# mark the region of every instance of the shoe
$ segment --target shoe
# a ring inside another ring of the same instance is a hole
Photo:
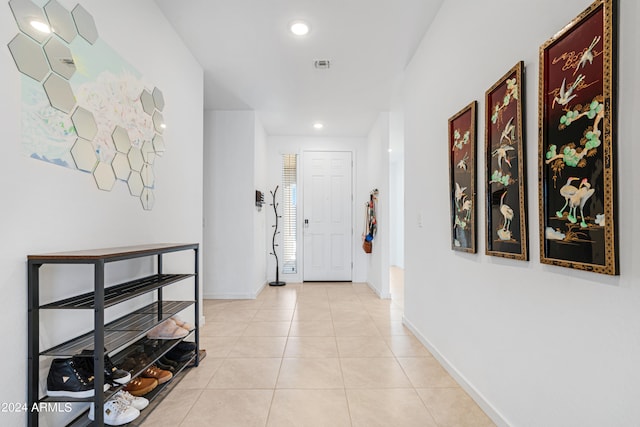
[[[155,389],[158,385],[158,381],[154,378],[136,377],[130,381],[124,389],[124,390],[128,392],[134,396],[141,396],[146,394],[150,392]]]
[[[115,366],[107,354],[104,354],[104,368],[105,382],[117,383],[118,384],[125,384],[131,380],[131,374],[127,371],[119,368]],[[86,365],[92,373],[94,369],[94,360],[93,358],[94,354],[93,350],[82,350],[80,357],[86,359]]]
[[[196,329],[194,325],[183,320],[176,316],[174,316],[169,319],[171,320],[178,326],[189,331]]]
[[[164,356],[159,359],[159,361],[160,363],[173,367],[174,370],[177,369],[178,365],[179,365],[178,362],[175,361],[166,357],[167,356]]]
[[[109,425],[117,426],[126,424],[136,419],[140,415],[140,411],[131,405],[124,399],[113,399],[104,403],[104,424]],[[92,401],[88,416],[91,421],[94,421],[95,417],[95,406]]]
[[[186,352],[189,351],[195,351],[196,347],[196,346],[195,342],[181,341],[183,342],[178,343],[174,348],[180,351]]]
[[[54,397],[64,397],[85,398],[94,396],[94,379],[92,371],[88,371],[82,363],[78,363],[73,359],[54,359],[51,364],[47,379],[47,395]],[[104,391],[109,390],[109,385],[104,383]]]
[[[166,353],[165,357],[178,363],[185,362],[191,359],[194,355],[194,351],[183,351],[174,347],[173,349]]]
[[[113,395],[112,399],[117,400],[119,399],[128,402],[129,405],[140,411],[146,408],[149,404],[149,400],[143,397],[139,397],[131,395],[128,391],[121,390]]]
[[[160,369],[154,364],[141,373],[140,376],[147,378],[155,378],[158,382],[158,384],[163,384],[169,381],[174,376],[171,372],[167,370]]]
[[[147,338],[152,339],[177,339],[186,337],[188,335],[189,331],[178,326],[172,321],[168,319],[147,332]]]
[[[166,364],[162,362],[162,359],[160,359],[155,362],[155,365],[159,368],[163,370],[170,371],[168,372],[174,373],[175,371],[175,367],[172,365]]]

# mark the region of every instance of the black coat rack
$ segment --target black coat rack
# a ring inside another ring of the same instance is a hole
[[[275,224],[273,225],[274,231],[272,239],[272,251],[270,254],[274,256],[276,261],[276,280],[272,282],[268,282],[270,286],[283,286],[287,283],[279,280],[279,261],[276,250],[276,247],[279,246],[276,242],[276,235],[279,234],[278,227],[278,219],[282,217],[278,215],[277,209],[279,204],[276,201],[276,196],[279,186],[276,186],[275,190],[270,192],[272,196],[273,201],[270,205],[274,207],[275,220]]]

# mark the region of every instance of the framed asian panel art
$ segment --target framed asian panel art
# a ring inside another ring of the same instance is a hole
[[[523,79],[524,67],[523,62],[519,62],[491,87],[486,93],[485,148],[486,182],[486,254],[496,256],[521,260],[528,260],[528,241],[526,212],[525,159],[525,150],[523,112]]]
[[[475,179],[476,159],[475,155],[476,147],[476,100],[448,119],[450,190],[451,222],[451,249],[471,253],[476,253],[476,202]]]
[[[597,0],[540,48],[539,113],[539,187],[541,262],[556,265],[613,275],[618,274],[617,231],[615,204],[615,165],[614,161],[616,101],[616,5],[614,0]]]

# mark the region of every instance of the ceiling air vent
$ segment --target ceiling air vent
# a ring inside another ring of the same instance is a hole
[[[330,67],[330,60],[324,59],[320,60],[315,60],[314,63],[314,67],[317,69],[329,69]]]

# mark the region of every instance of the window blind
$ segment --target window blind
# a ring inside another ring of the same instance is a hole
[[[283,260],[282,273],[297,273],[297,154],[284,154],[282,157],[283,162],[282,175],[283,199],[283,213],[282,211],[283,227],[282,231],[283,237]]]

